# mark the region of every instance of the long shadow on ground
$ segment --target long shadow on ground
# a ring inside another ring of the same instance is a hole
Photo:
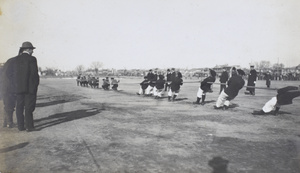
[[[0,148],[0,153],[4,153],[18,149],[22,148],[28,145],[30,143],[27,142],[23,142],[25,143],[22,143],[12,146],[1,149]]]
[[[45,103],[38,103],[37,102],[36,107],[42,107],[54,105],[68,102],[70,101],[62,100],[56,100],[54,101],[53,101]]]
[[[48,117],[43,118],[35,120],[34,119],[35,125],[35,129],[38,131],[43,129],[49,127],[63,123],[75,120],[92,116],[97,114],[101,112],[101,110],[105,110],[103,109],[92,108],[92,109],[79,110],[75,111],[60,113],[48,116]]]
[[[45,102],[38,102],[36,105],[36,107],[42,107],[55,105],[64,103],[76,101],[82,99],[86,98],[81,96],[75,95],[60,95],[58,96],[46,97],[40,96],[38,99],[38,101],[44,100],[48,100],[52,99],[51,101]]]

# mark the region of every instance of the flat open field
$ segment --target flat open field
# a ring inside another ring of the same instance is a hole
[[[185,80],[177,101],[168,102],[167,98],[156,100],[152,97],[139,96],[135,94],[138,90],[142,78],[121,78],[119,91],[107,91],[76,86],[75,79],[42,79],[39,87],[37,105],[34,115],[36,131],[32,132],[20,132],[15,128],[11,129],[0,127],[0,173],[19,173],[70,172],[74,173],[99,172],[139,172],[171,172],[209,173],[213,170],[207,163],[217,155],[229,161],[228,170],[233,173],[300,173],[300,98],[294,99],[294,104],[281,107],[280,116],[252,116],[251,111],[261,109],[265,102],[276,95],[276,90],[257,89],[255,96],[244,95],[245,88],[241,90],[239,95],[232,102],[234,108],[226,110],[214,110],[213,108],[219,92],[219,85],[213,84],[214,93],[208,93],[206,97],[207,102],[204,106],[191,104],[196,98],[199,83],[187,83],[197,79]],[[280,81],[272,81],[271,87],[276,88],[291,85],[298,86],[300,82]],[[265,87],[265,81],[258,81],[257,86]],[[3,106],[2,100],[0,110],[3,116]],[[1,115],[1,124],[4,120]]]

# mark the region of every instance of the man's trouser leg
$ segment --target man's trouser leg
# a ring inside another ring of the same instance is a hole
[[[217,108],[224,106],[224,101],[225,103],[226,99],[228,96],[224,91],[224,89],[219,96],[216,103],[216,107],[219,107]]]
[[[226,85],[222,85],[221,83],[220,88],[220,94],[225,88],[226,90]]]
[[[5,114],[5,118],[6,124],[10,126],[11,128],[13,124],[13,113],[16,103],[16,98],[14,94],[6,94],[3,99]]]
[[[17,120],[18,128],[19,130],[23,130],[25,129],[24,126],[24,115],[25,99],[25,94],[18,94],[17,97],[16,108],[16,112]]]
[[[143,94],[143,90],[141,86],[140,86],[138,94],[140,95]]]
[[[33,129],[34,127],[33,117],[33,113],[35,109],[36,103],[36,95],[34,94],[28,94],[26,95],[25,96],[25,124],[28,130],[29,129]]]
[[[146,90],[146,93],[144,94],[149,95],[153,89],[153,87],[149,85]]]

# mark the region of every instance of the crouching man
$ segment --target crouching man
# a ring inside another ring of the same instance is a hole
[[[275,112],[273,113],[275,116],[278,115],[280,107],[283,105],[287,105],[292,104],[292,100],[297,97],[300,96],[300,85],[299,87],[291,86],[286,86],[288,87],[281,88],[277,90],[277,96],[272,98],[267,102],[265,104],[262,109],[263,110],[257,111],[255,111],[251,114],[256,115],[260,115],[271,114],[272,110],[273,111]]]
[[[197,93],[197,98],[196,102],[193,102],[193,104],[199,104],[204,105],[205,103],[206,93],[210,91],[211,91],[211,87],[214,82],[215,82],[216,78],[215,79],[216,73],[214,70],[210,69],[209,68],[210,73],[209,77],[205,78],[201,83]],[[202,102],[200,104],[200,101],[202,98]]]
[[[154,92],[155,93],[153,93],[155,97],[155,99],[161,98],[162,96],[163,90],[164,92],[164,88],[165,82],[164,77],[165,76],[161,75],[159,76],[159,80],[157,80],[154,89],[155,87]]]
[[[111,80],[112,89],[115,90],[117,90],[118,86],[118,84],[120,81],[121,80],[117,80],[112,77]]]
[[[244,79],[241,77],[245,75],[245,73],[244,71],[240,69],[236,70],[235,67],[233,67],[232,72],[232,76],[227,83],[228,85],[228,87],[224,90],[221,93],[218,98],[215,106],[213,107],[216,109],[226,109],[229,107],[230,103],[230,101],[234,99],[238,94],[240,89],[242,89],[245,83]]]

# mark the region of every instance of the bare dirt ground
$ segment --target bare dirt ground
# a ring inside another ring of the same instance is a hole
[[[237,98],[232,101],[233,107],[225,111],[221,110],[214,110],[213,106],[218,96],[219,87],[216,83],[213,87],[214,93],[208,93],[206,99],[207,103],[203,106],[191,104],[196,98],[199,83],[184,83],[177,101],[168,103],[167,98],[156,100],[152,97],[139,96],[135,94],[138,90],[141,79],[122,79],[118,91],[107,91],[76,86],[75,79],[42,79],[39,87],[37,105],[34,115],[36,131],[32,132],[20,132],[16,129],[0,128],[0,173],[15,173],[74,172],[78,173],[93,172],[187,172],[208,173],[213,171],[208,162],[214,157],[219,156],[229,161],[228,170],[235,173],[300,173],[300,115],[299,110],[300,98],[296,98],[293,105],[282,106],[279,116],[252,116],[251,111],[260,109],[271,97],[276,95],[276,90],[269,90],[257,89],[255,96],[244,95],[245,89],[241,90]],[[290,85],[299,85],[300,82],[272,81],[272,88]],[[3,105],[1,100],[1,125],[3,121]],[[259,81],[257,86],[265,87],[264,81]]]

